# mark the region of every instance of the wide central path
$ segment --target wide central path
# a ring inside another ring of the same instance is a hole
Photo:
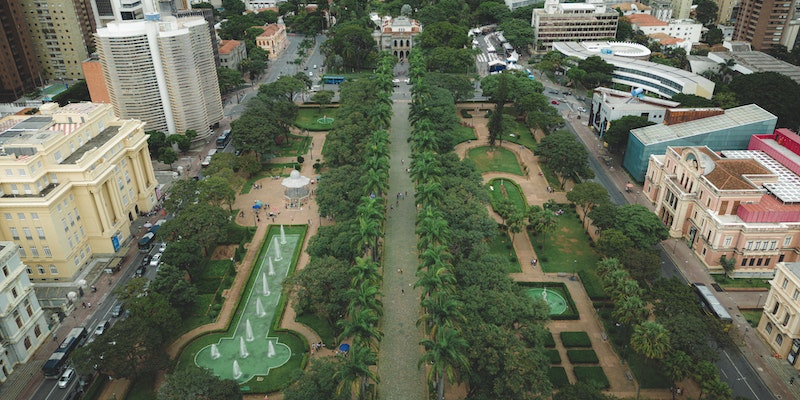
[[[378,370],[381,381],[378,386],[380,400],[426,400],[425,371],[417,366],[420,355],[421,332],[416,326],[420,307],[419,293],[413,287],[417,262],[415,226],[416,209],[413,198],[413,186],[406,170],[410,161],[410,148],[407,141],[410,132],[408,95],[398,98],[398,93],[406,87],[395,91],[391,129],[389,192],[387,196],[387,206],[392,205],[387,211],[384,257],[383,290],[384,294],[384,315],[381,327],[384,333],[380,346]],[[403,193],[404,199],[398,201],[396,193]]]

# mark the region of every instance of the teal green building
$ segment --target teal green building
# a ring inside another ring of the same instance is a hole
[[[629,134],[628,143],[624,159],[623,166],[637,182],[643,182],[651,155],[664,155],[668,146],[707,146],[715,152],[726,150],[747,150],[752,134],[773,134],[778,118],[755,104],[751,104],[725,110],[724,114],[672,125],[659,124],[631,130]]]

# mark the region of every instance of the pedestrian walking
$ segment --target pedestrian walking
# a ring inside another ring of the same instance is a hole
[[[87,307],[90,308],[92,307],[92,303],[91,302],[87,302]]]
[[[536,267],[538,263],[538,259],[534,259],[533,262],[534,269]]]
[[[86,303],[84,302],[82,302],[82,307],[85,308],[86,308]]]
[[[404,290],[405,289],[401,288],[401,294],[404,294]]]

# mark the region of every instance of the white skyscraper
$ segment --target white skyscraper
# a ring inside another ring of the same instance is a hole
[[[161,17],[157,14],[147,14],[145,20],[119,21],[110,22],[105,28],[98,29],[96,36],[97,48],[110,98],[116,115],[123,119],[137,119],[147,122],[146,130],[159,130],[169,134],[183,133],[190,129],[198,132],[198,139],[211,134],[211,127],[224,118],[216,71],[215,59],[206,21],[200,17],[177,18],[169,16]]]

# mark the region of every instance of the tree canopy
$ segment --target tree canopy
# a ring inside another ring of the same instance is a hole
[[[800,84],[785,75],[775,72],[760,72],[756,73],[735,76],[730,84],[730,89],[735,93],[740,104],[756,104],[778,117],[777,127],[784,127],[796,130],[800,125],[800,115],[797,111],[800,107],[800,96],[794,95],[800,92]]]

